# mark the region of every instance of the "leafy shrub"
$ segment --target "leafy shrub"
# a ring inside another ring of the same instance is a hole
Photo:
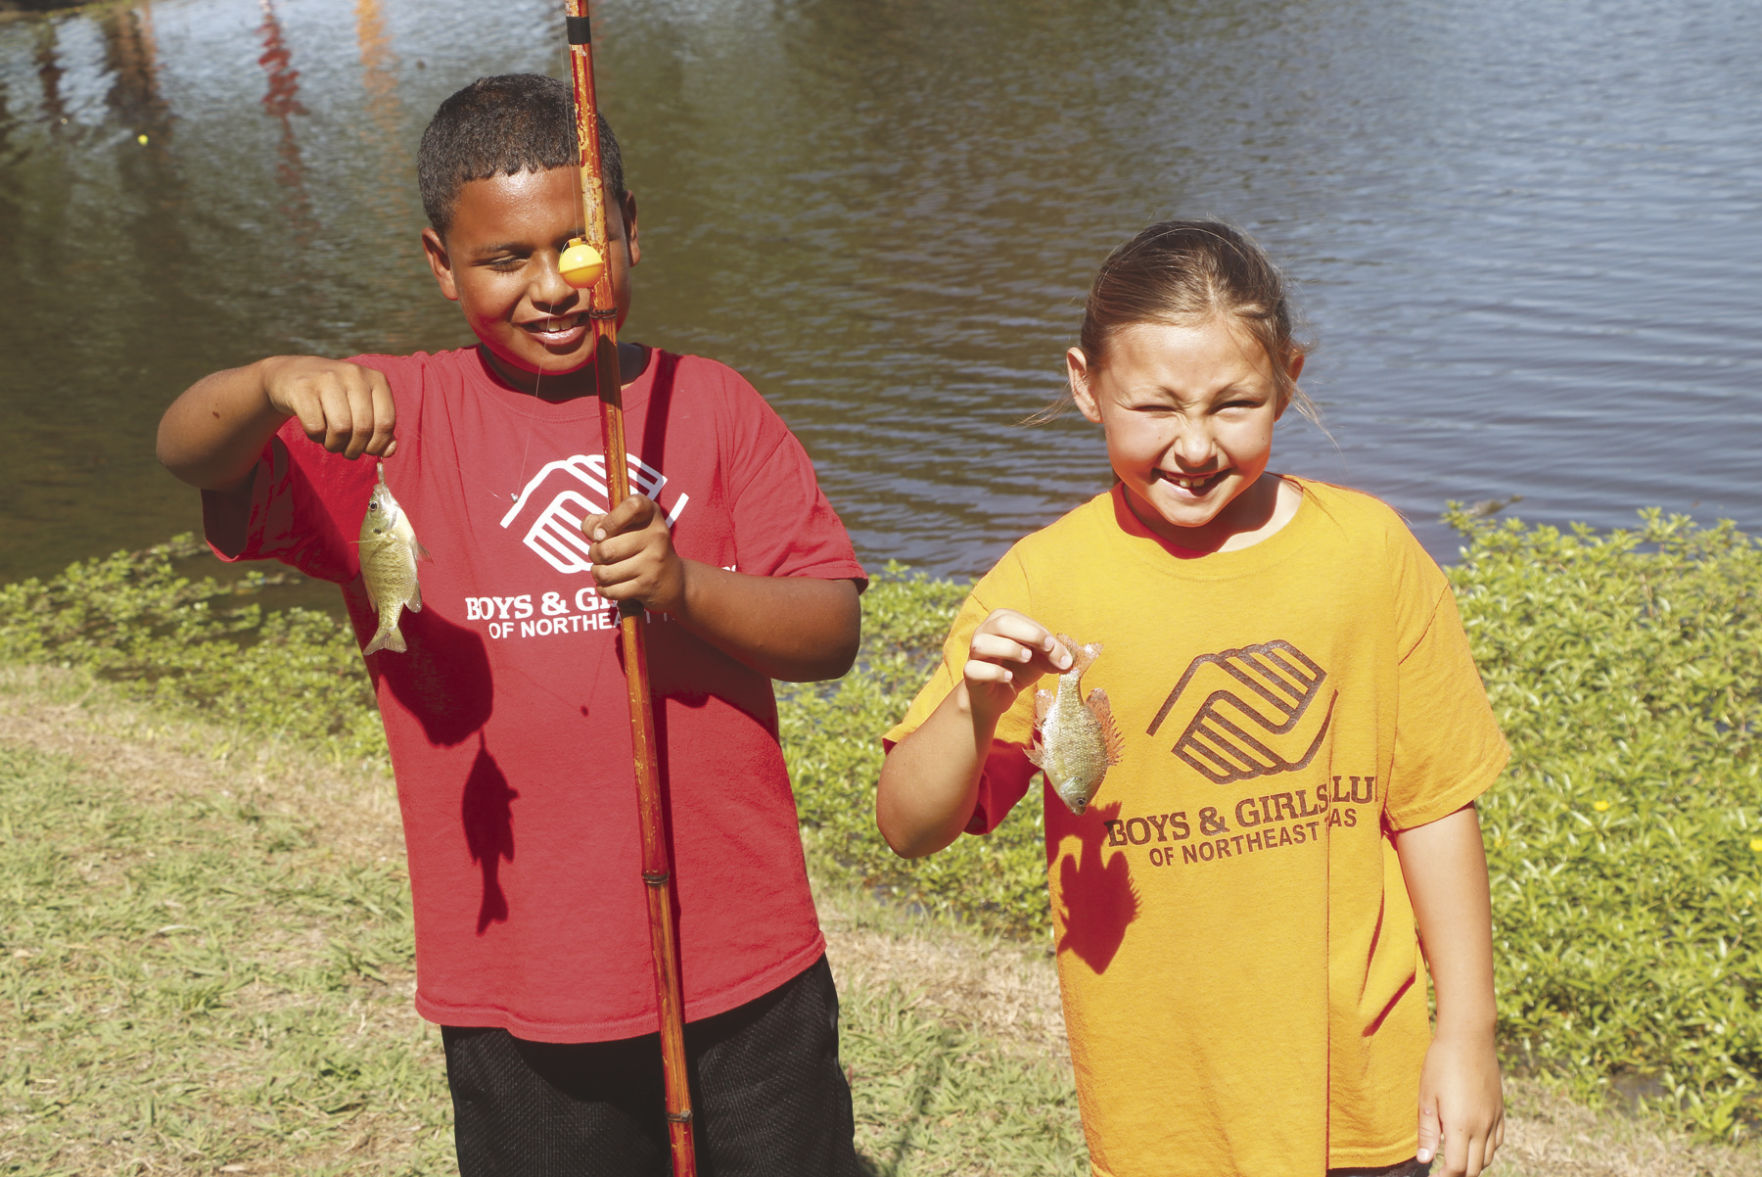
[[[1581,1097],[1612,1091],[1664,1103],[1709,1135],[1735,1137],[1762,1112],[1762,950],[1756,923],[1762,902],[1762,602],[1762,549],[1727,523],[1706,529],[1650,510],[1638,529],[1606,534],[1455,520],[1470,540],[1452,576],[1489,695],[1514,751],[1511,769],[1481,805],[1494,889],[1496,950],[1503,1035],[1520,1063],[1564,1077]]]
[[[966,591],[964,586],[932,580],[890,564],[872,583],[864,598],[864,636],[857,670],[835,683],[780,688],[782,737],[806,840],[821,872],[928,910],[955,912],[986,928],[1024,936],[1045,931],[1049,924],[1041,811],[1025,804],[988,838],[964,838],[932,857],[908,862],[895,856],[878,835],[873,816],[873,789],[883,758],[881,736],[898,721],[939,657],[948,626]]]
[[[141,700],[224,717],[257,736],[281,736],[308,743],[346,760],[384,759],[384,740],[356,643],[347,627],[323,612],[299,607],[265,612],[248,595],[294,575],[274,571],[249,573],[235,585],[225,586],[208,577],[193,581],[175,572],[173,561],[207,550],[187,534],[160,545],[76,563],[46,583],[35,578],[0,587],[0,659],[13,662],[82,666],[119,683]]]

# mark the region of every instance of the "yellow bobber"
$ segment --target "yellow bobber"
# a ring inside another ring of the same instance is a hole
[[[559,258],[559,272],[567,283],[576,289],[585,289],[593,286],[604,272],[605,264],[601,253],[581,239],[574,239],[565,248]]]

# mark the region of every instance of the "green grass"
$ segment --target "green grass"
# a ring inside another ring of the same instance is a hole
[[[230,750],[226,730],[165,721],[154,714],[120,723],[105,700],[117,692],[80,672],[48,675],[0,670],[0,705],[10,716],[45,712],[35,734],[0,739],[0,1040],[0,1173],[39,1177],[55,1174],[338,1173],[434,1174],[453,1171],[450,1111],[437,1032],[414,1015],[411,931],[399,830],[388,778],[331,764],[282,743],[267,760]],[[842,1052],[857,1092],[859,1146],[878,1174],[901,1177],[981,1173],[1075,1175],[1087,1169],[1068,1071],[1049,1059],[990,1043],[924,1006],[914,983],[845,984]],[[63,741],[74,751],[42,750]]]
[[[0,874],[4,880],[4,932],[0,934],[0,1040],[7,1044],[0,1074],[0,1171],[22,1174],[212,1171],[241,1160],[311,1174],[359,1171],[362,1148],[395,1136],[408,1143],[388,1172],[431,1173],[450,1165],[449,1111],[433,1033],[407,1014],[411,946],[402,858],[362,859],[335,845],[311,823],[262,796],[177,790],[71,756],[43,754],[15,745],[0,746]]]
[[[878,1173],[917,1177],[986,1173],[1078,1176],[1089,1171],[1070,1074],[1042,1059],[1024,1058],[999,1049],[971,1031],[919,1011],[910,988],[890,984],[878,989],[856,988],[841,1000],[841,1052],[852,1078],[859,1148]]]

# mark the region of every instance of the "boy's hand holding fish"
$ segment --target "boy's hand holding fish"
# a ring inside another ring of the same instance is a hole
[[[288,356],[262,362],[271,365],[263,381],[267,400],[286,417],[297,417],[306,435],[327,450],[351,459],[365,455],[388,457],[395,451],[395,408],[386,375],[375,369],[315,356]]]
[[[172,473],[187,483],[209,491],[234,491],[244,485],[264,446],[287,418],[297,416],[306,435],[329,451],[353,459],[365,455],[384,457],[395,452],[395,410],[387,381],[381,372],[343,361],[303,355],[268,357],[251,364],[214,373],[193,384],[166,412],[158,433],[158,456]]]

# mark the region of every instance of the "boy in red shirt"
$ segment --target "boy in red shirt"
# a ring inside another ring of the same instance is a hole
[[[570,90],[556,79],[517,75],[480,79],[443,103],[422,139],[418,170],[428,219],[422,245],[443,296],[459,303],[478,346],[409,356],[274,356],[198,380],[164,414],[157,452],[176,476],[202,489],[207,538],[224,560],[273,558],[340,585],[360,642],[376,630],[354,540],[380,472],[430,555],[419,563],[422,608],[400,622],[408,650],[367,656],[397,779],[412,883],[420,1014],[442,1025],[462,1174],[561,1172],[621,1174],[664,1168],[667,1144],[630,741],[617,638],[617,602],[643,604],[671,845],[699,1163],[715,1174],[855,1174],[850,1093],[837,1057],[836,998],[808,886],[770,681],[837,678],[855,658],[863,571],[797,440],[744,379],[715,361],[619,343],[633,497],[608,509],[587,297],[560,278],[557,255],[582,226]],[[612,278],[622,322],[640,252],[635,200],[624,188],[616,143],[602,123]]]

